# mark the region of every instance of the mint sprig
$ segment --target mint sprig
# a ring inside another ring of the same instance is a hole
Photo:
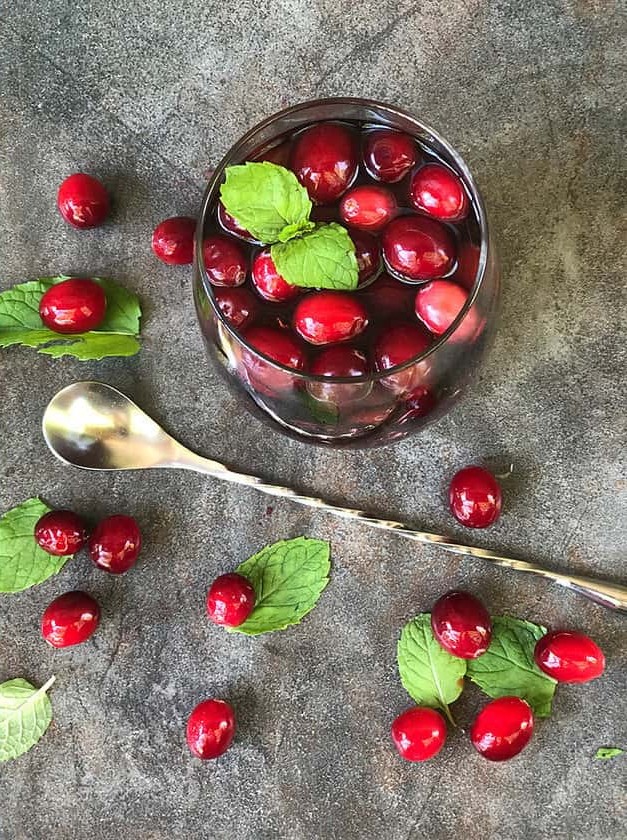
[[[52,706],[46,693],[56,679],[52,676],[41,688],[37,689],[24,679],[19,678],[10,680],[0,684],[0,761],[11,760],[26,752],[40,740],[52,720]]]
[[[315,229],[287,242],[272,245],[271,255],[278,273],[290,284],[303,287],[342,290],[351,290],[357,287],[358,268],[355,252],[355,247],[345,228],[336,223],[317,224]]]

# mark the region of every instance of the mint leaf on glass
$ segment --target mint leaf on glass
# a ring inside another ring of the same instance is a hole
[[[604,760],[612,759],[621,755],[625,753],[624,749],[616,747],[602,747],[597,750],[594,756],[595,759]]]
[[[315,229],[285,243],[274,244],[271,249],[271,255],[278,273],[290,284],[302,287],[342,290],[354,290],[358,285],[358,267],[355,252],[355,247],[346,229],[337,223],[321,224],[316,225]]]
[[[231,630],[249,635],[256,635],[285,628],[300,622],[304,616],[314,608],[329,580],[330,562],[330,547],[327,541],[299,537],[295,539],[280,541],[266,547],[238,566],[236,571],[250,581],[256,593],[255,607],[247,620]]]
[[[34,537],[34,529],[37,521],[51,509],[37,498],[31,498],[5,513],[0,519],[0,593],[18,592],[40,583],[61,570],[72,555],[59,557],[50,555],[39,547]]]
[[[418,705],[441,709],[452,723],[454,723],[448,706],[459,697],[463,689],[463,681],[467,664],[466,660],[452,656],[440,646],[433,636],[430,613],[422,613],[404,626],[396,650],[400,677],[404,688]]]
[[[299,182],[292,171],[273,163],[266,161],[248,163],[226,167],[225,180],[220,189],[220,198],[228,213],[256,239],[265,244],[284,241],[312,227],[309,218],[312,207],[307,191]]]
[[[537,716],[548,717],[551,713],[551,706],[557,683],[538,668],[534,660],[534,650],[537,641],[546,634],[546,629],[529,621],[504,616],[492,618],[493,630],[491,643],[486,653],[474,660],[468,660],[467,676],[482,689],[491,699],[511,695],[520,697],[528,702]]]
[[[26,752],[39,741],[47,729],[52,719],[52,706],[46,693],[56,679],[52,676],[39,690],[24,679],[19,678],[10,680],[0,684],[0,762],[13,759]]]

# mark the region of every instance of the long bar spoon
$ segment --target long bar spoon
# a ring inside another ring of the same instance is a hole
[[[92,381],[73,383],[58,392],[49,403],[44,413],[42,424],[44,437],[49,448],[61,461],[80,468],[94,470],[121,470],[163,468],[178,468],[191,470],[238,484],[253,487],[273,496],[290,499],[295,502],[384,530],[395,531],[409,539],[428,544],[435,544],[452,553],[477,557],[514,570],[534,574],[577,592],[597,603],[613,609],[627,611],[627,587],[612,582],[554,571],[526,561],[501,556],[485,549],[461,544],[447,537],[413,529],[403,522],[376,518],[360,510],[337,506],[320,499],[301,494],[290,488],[268,484],[261,478],[236,472],[216,461],[199,456],[182,446],[126,396],[112,386]]]

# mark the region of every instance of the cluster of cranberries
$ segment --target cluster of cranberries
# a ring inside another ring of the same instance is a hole
[[[431,624],[434,637],[442,648],[452,655],[464,659],[476,659],[486,652],[490,644],[492,632],[491,619],[483,604],[475,597],[463,591],[451,591],[435,602],[431,614]],[[534,719],[531,707],[525,700],[515,696],[505,696],[489,702],[477,715],[470,730],[470,739],[476,750],[489,761],[502,761],[514,757],[527,745],[533,733]],[[542,671],[559,682],[570,683],[583,683],[600,676],[605,668],[604,654],[593,640],[578,632],[560,630],[547,633],[537,642],[534,653],[535,662]],[[399,754],[408,761],[424,761],[436,755],[443,747],[447,733],[446,722],[440,713],[430,708],[414,707],[399,715],[392,724],[391,735]]]

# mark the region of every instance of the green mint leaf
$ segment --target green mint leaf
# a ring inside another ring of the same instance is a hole
[[[492,642],[486,653],[474,660],[468,660],[468,677],[482,689],[491,699],[512,695],[520,697],[528,702],[537,716],[548,717],[551,713],[551,705],[557,682],[541,671],[534,662],[534,651],[536,643],[546,633],[546,629],[531,622],[504,616],[493,618]]]
[[[266,245],[295,236],[307,227],[312,207],[307,191],[293,173],[284,167],[265,161],[227,167],[220,193],[221,200],[228,213],[255,238]]]
[[[26,752],[40,740],[52,720],[52,706],[46,693],[56,679],[52,677],[39,690],[22,678],[10,680],[0,684],[0,762],[13,759]]]
[[[17,592],[38,584],[60,571],[71,556],[56,557],[49,554],[38,546],[34,537],[34,529],[37,521],[51,509],[36,498],[31,498],[4,514],[0,519],[0,593]]]
[[[597,750],[594,756],[595,759],[606,760],[614,758],[625,753],[624,749],[616,747],[602,747]]]
[[[250,581],[256,593],[255,607],[248,619],[233,630],[249,635],[255,635],[285,628],[300,622],[304,616],[314,608],[328,582],[330,567],[330,544],[321,540],[299,537],[285,541],[280,541],[268,546],[241,564],[236,571]]]
[[[422,613],[404,626],[398,643],[397,656],[400,678],[405,689],[417,704],[443,710],[449,719],[453,722],[448,706],[459,697],[463,689],[463,681],[467,664],[466,660],[454,657],[442,648],[435,639],[431,627],[431,617],[429,613]]]
[[[302,287],[342,290],[351,290],[357,288],[358,278],[358,269],[354,244],[345,228],[336,223],[317,224],[314,229],[286,242],[272,245],[271,255],[278,272],[288,283]]]
[[[132,356],[141,348],[138,340],[141,312],[137,296],[106,278],[92,278],[104,288],[107,300],[107,310],[104,320],[97,330],[78,334],[59,334],[44,327],[39,316],[39,302],[45,291],[53,285],[66,280],[67,276],[62,275],[54,277],[46,277],[20,284],[0,294],[0,348],[19,344],[37,349],[42,353],[56,357],[70,355],[80,360],[96,360],[111,356]]]

